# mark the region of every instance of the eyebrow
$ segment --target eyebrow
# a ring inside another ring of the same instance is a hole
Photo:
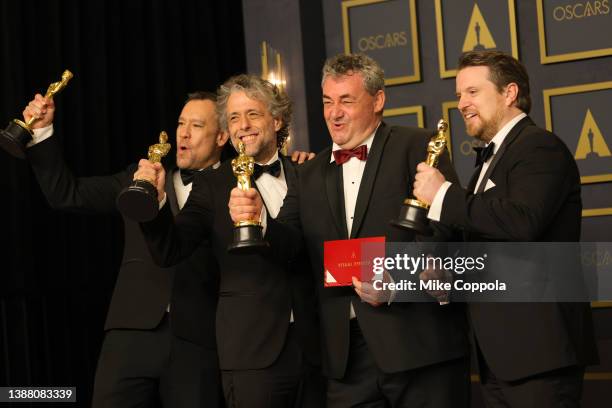
[[[200,119],[193,119],[192,122],[202,123],[206,123],[206,120]],[[178,119],[178,121],[187,121],[190,120],[184,117],[180,116]]]
[[[339,96],[340,99],[349,98],[356,98],[356,97],[350,94],[344,94]],[[323,94],[323,99],[327,98],[328,99],[333,99],[333,98],[327,95]]]

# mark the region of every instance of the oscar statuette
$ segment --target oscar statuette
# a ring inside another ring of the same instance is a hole
[[[228,246],[228,251],[234,253],[252,253],[261,252],[269,248],[268,242],[263,239],[263,229],[261,223],[255,220],[239,221],[234,223],[233,238],[233,243]],[[237,179],[237,187],[244,192],[251,188],[251,177],[254,171],[255,165],[253,157],[247,156],[245,152],[245,145],[241,141],[238,146],[239,156],[233,159],[231,163],[233,172]]]
[[[413,198],[406,198],[401,208],[399,218],[391,221],[391,225],[402,228],[411,229],[423,235],[432,235],[432,231],[427,216],[430,205]],[[447,140],[445,133],[448,128],[448,123],[443,120],[439,120],[437,128],[438,132],[436,136],[432,137],[427,148],[428,153],[425,162],[432,167],[437,167],[440,155],[443,153]]]
[[[32,139],[33,134],[32,125],[39,119],[34,115],[27,123],[17,119],[12,120],[5,129],[0,131],[0,147],[13,156],[21,159],[25,158],[26,146]],[[44,98],[52,98],[66,86],[73,75],[69,70],[65,70],[60,81],[52,83],[48,88]]]
[[[157,185],[156,180],[135,179],[132,184],[121,192],[117,198],[117,206],[119,210],[125,217],[138,222],[145,222],[153,219],[158,215],[159,207]],[[168,136],[166,132],[162,131],[159,136],[159,143],[150,146],[148,152],[148,161],[155,163],[161,162],[162,157],[167,155],[172,146],[168,143]]]

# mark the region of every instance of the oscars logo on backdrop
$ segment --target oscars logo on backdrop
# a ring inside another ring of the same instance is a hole
[[[574,157],[576,160],[593,159],[612,156],[609,148],[603,135],[592,114],[590,109],[587,110]]]
[[[481,51],[487,49],[493,49],[497,47],[492,35],[484,18],[477,4],[474,4],[474,6],[467,30],[462,50],[463,52],[472,51]]]

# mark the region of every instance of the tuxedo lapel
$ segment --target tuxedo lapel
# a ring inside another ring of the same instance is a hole
[[[291,184],[295,181],[297,177],[296,173],[297,171],[294,164],[289,157],[285,156],[279,154],[279,160],[281,160],[282,165],[287,186]]]
[[[472,175],[467,186],[467,189],[469,193],[473,194],[478,178],[482,168],[482,165],[479,165]]]
[[[325,176],[326,193],[333,220],[340,237],[343,239],[348,236],[348,232],[346,224],[344,197],[343,186],[342,167],[333,162],[331,162],[326,165]]]
[[[383,150],[389,135],[390,129],[384,122],[379,126],[369,151],[359,189],[355,209],[354,218],[351,230],[351,238],[356,238],[363,222],[373,189]]]
[[[178,168],[172,167],[166,172],[165,189],[167,195],[167,199],[170,205],[171,210],[173,215],[176,215],[180,211],[176,195],[174,183],[174,175],[175,171],[179,171]]]
[[[476,193],[481,193],[484,191],[486,184],[503,155],[508,145],[512,143],[520,133],[526,126],[535,124],[529,117],[525,117],[516,124],[510,131],[497,151],[493,157],[489,166],[486,172],[483,177]]]

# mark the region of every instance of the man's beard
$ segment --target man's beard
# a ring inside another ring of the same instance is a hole
[[[498,133],[499,129],[500,117],[495,117],[489,120],[484,120],[480,117],[481,121],[480,126],[470,131],[470,127],[466,124],[466,133],[470,136],[482,141],[486,143],[490,142],[497,133]]]

